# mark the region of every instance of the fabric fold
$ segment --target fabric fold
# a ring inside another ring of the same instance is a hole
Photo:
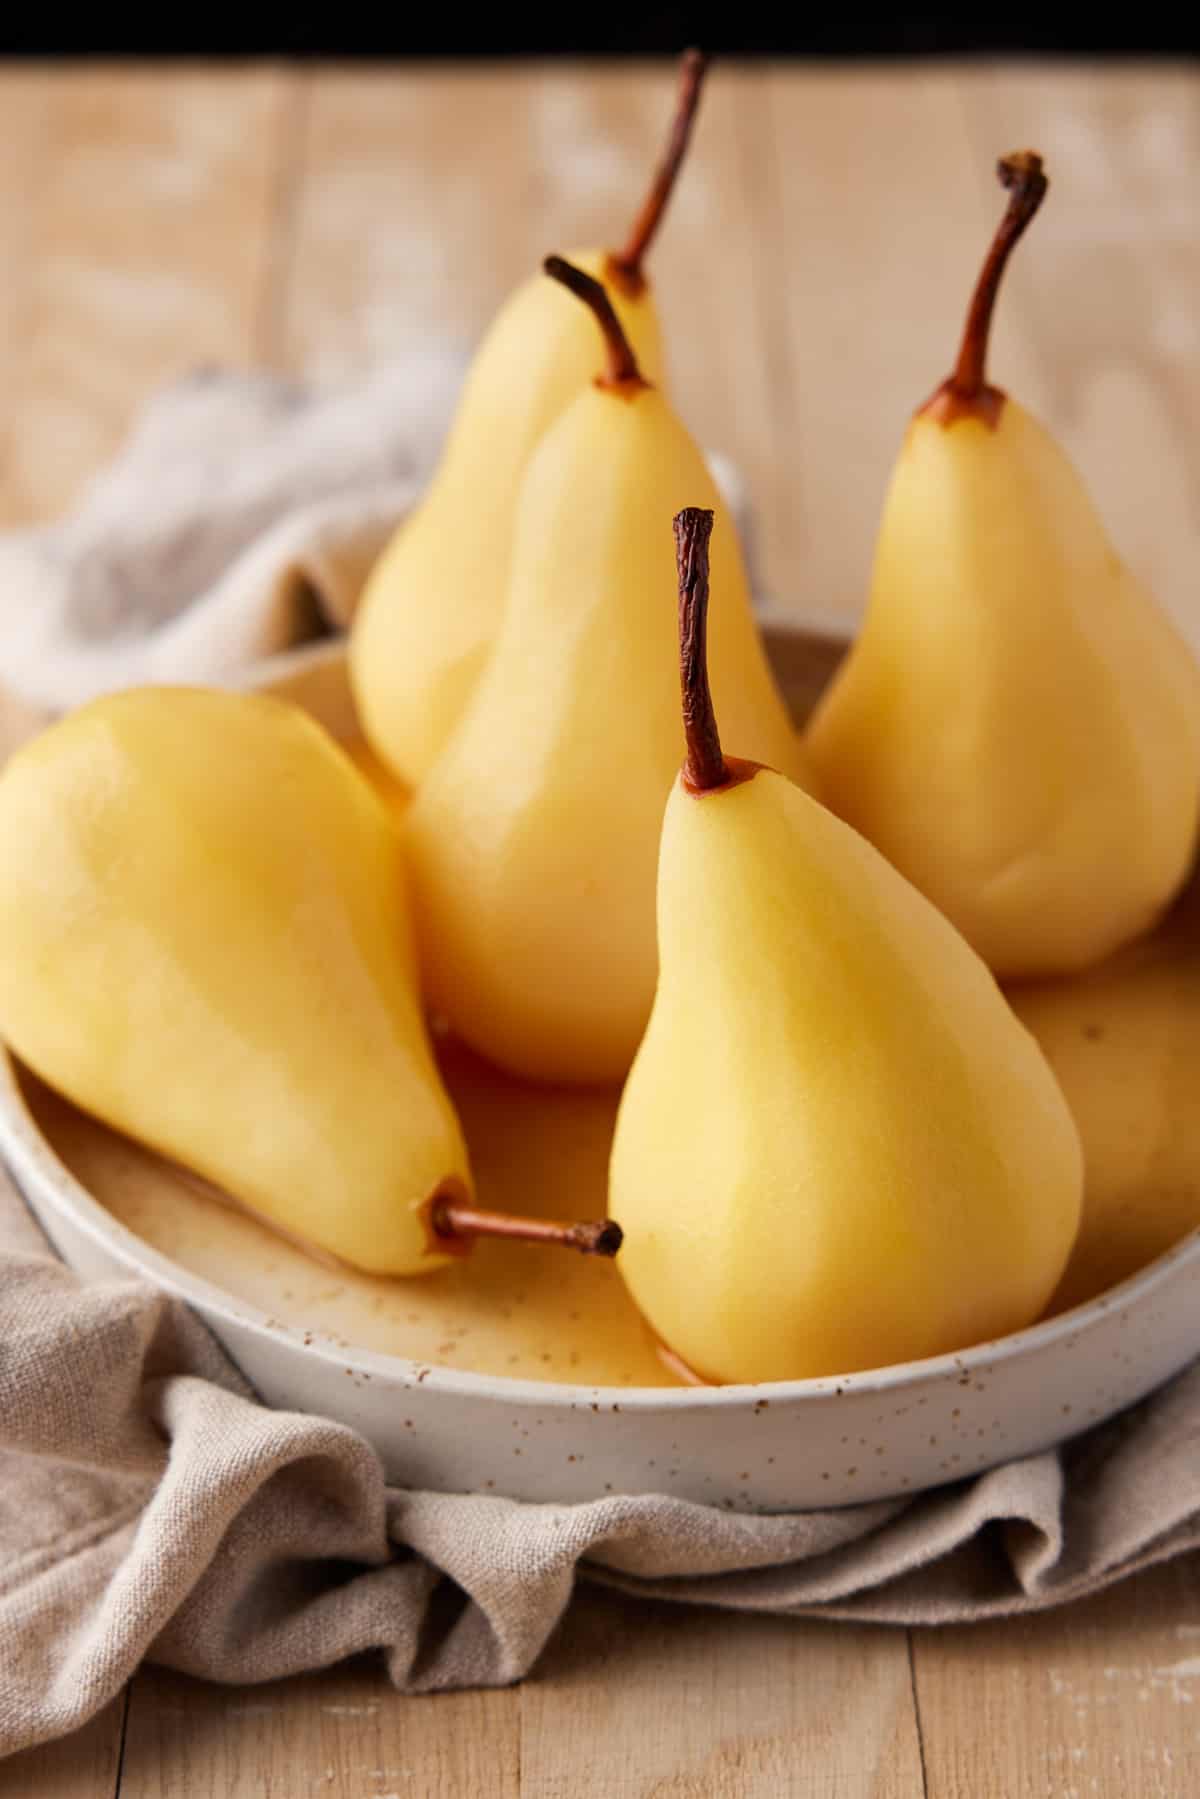
[[[212,1680],[247,1684],[321,1667],[365,1650],[379,1650],[396,1685],[414,1692],[517,1681],[536,1663],[582,1578],[676,1603],[911,1624],[969,1620],[1064,1603],[1144,1565],[1200,1547],[1200,1366],[1107,1426],[1062,1448],[908,1500],[797,1515],[745,1516],[657,1495],[614,1496],[570,1507],[388,1487],[373,1448],[342,1424],[261,1406],[205,1327],[179,1303],[134,1280],[84,1284],[57,1262],[11,1184],[0,1174],[0,1754],[70,1731],[106,1705],[144,1656]],[[373,555],[420,488],[448,410],[458,362],[425,358],[331,393],[261,376],[198,375],[155,400],[120,458],[62,524],[0,539],[0,687],[36,707],[59,707],[137,680],[224,680],[249,660],[346,623]]]
[[[206,1329],[181,1305],[134,1281],[82,1284],[44,1249],[35,1254],[21,1198],[6,1180],[0,1198],[0,1745],[10,1751],[76,1727],[107,1703],[144,1656],[204,1678],[246,1684],[325,1666],[363,1650],[381,1650],[395,1684],[416,1692],[517,1681],[535,1664],[583,1577],[633,1593],[695,1605],[909,1624],[970,1620],[1062,1603],[1150,1562],[1200,1546],[1200,1366],[1087,1439],[912,1499],[797,1515],[741,1515],[660,1495],[614,1496],[579,1505],[530,1505],[499,1497],[388,1489],[374,1449],[343,1424],[260,1406]]]

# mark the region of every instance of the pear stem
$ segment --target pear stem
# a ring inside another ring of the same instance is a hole
[[[631,390],[642,389],[649,386],[642,376],[633,351],[603,283],[558,255],[550,255],[543,261],[544,272],[565,287],[592,310],[602,335],[607,353],[607,369],[597,380],[597,384],[604,387]]]
[[[996,172],[1002,185],[1011,192],[1007,208],[998,227],[972,297],[955,370],[947,386],[956,397],[967,402],[976,401],[986,388],[985,369],[992,317],[1001,280],[1011,253],[1041,206],[1048,187],[1041,156],[1033,151],[1018,151],[999,159]]]
[[[585,1254],[614,1258],[623,1240],[622,1228],[613,1220],[580,1221],[569,1223],[511,1215],[477,1208],[448,1198],[434,1200],[429,1217],[434,1237],[464,1249],[477,1237],[513,1239],[573,1249]]]
[[[723,754],[713,707],[707,667],[707,619],[709,600],[709,543],[715,514],[709,509],[682,508],[674,520],[678,572],[680,663],[683,720],[687,750],[683,771],[684,782],[695,791],[706,791],[726,784],[730,774]]]
[[[623,249],[609,254],[606,269],[628,295],[635,296],[644,290],[645,278],[642,265],[664,215],[685,158],[709,60],[704,53],[693,47],[684,53],[681,63],[675,115],[665,152],[655,172],[651,186]]]

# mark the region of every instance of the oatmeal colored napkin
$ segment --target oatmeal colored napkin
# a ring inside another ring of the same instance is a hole
[[[211,681],[310,636],[345,624],[370,564],[417,494],[437,452],[461,372],[460,359],[448,354],[415,356],[341,388],[318,388],[268,375],[230,375],[204,370],[168,388],[150,403],[118,459],[92,485],[73,514],[49,526],[0,536],[0,688],[39,708],[62,709],[114,688],[153,681]]]
[[[71,1730],[104,1705],[144,1657],[221,1682],[256,1682],[323,1666],[370,1647],[383,1650],[392,1680],[413,1692],[513,1682],[533,1666],[582,1576],[681,1603],[911,1623],[969,1619],[1063,1603],[1153,1562],[1200,1547],[1200,1365],[1115,1422],[1070,1445],[909,1501],[798,1515],[746,1516],[655,1496],[536,1506],[493,1497],[442,1495],[387,1486],[373,1449],[344,1425],[260,1407],[206,1330],[183,1306],[134,1281],[82,1284],[54,1258],[12,1187],[0,1175],[0,1754]]]
[[[83,1284],[56,1260],[9,1181],[0,1172],[0,1754],[70,1731],[106,1703],[144,1656],[221,1682],[265,1681],[378,1647],[396,1684],[417,1691],[514,1681],[533,1666],[581,1577],[685,1603],[912,1623],[968,1619],[1062,1603],[1148,1564],[1200,1546],[1200,1365],[1119,1420],[1067,1446],[909,1501],[798,1515],[743,1516],[655,1496],[544,1506],[388,1488],[372,1448],[343,1425],[262,1408],[197,1318],[147,1285],[130,1281]],[[327,397],[263,378],[200,377],[154,403],[123,457],[63,525],[0,541],[0,682],[36,706],[57,706],[129,680],[218,678],[238,664],[347,616],[372,553],[415,493],[446,405],[447,373],[408,370]]]

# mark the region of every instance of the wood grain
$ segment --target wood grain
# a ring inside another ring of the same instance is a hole
[[[964,82],[964,108],[980,183],[995,211],[994,159],[1006,149],[1031,143],[1045,154],[1052,186],[1042,214],[1014,263],[998,317],[994,366],[997,378],[1050,424],[1083,475],[1120,553],[1195,641],[1200,644],[1200,363],[1200,235],[1194,173],[1200,165],[1200,84],[1194,71],[1171,69],[1046,69],[981,71]]]
[[[773,483],[766,489],[774,590],[795,608],[843,620],[855,619],[865,603],[874,540],[886,484],[909,417],[950,369],[987,232],[955,72],[916,70],[904,79],[876,69],[839,74],[778,68],[770,76],[769,97],[774,166],[772,223],[778,254],[768,285],[771,304]]]
[[[126,1699],[124,1692],[88,1724],[70,1736],[0,1761],[0,1799],[116,1799]]]
[[[1179,1799],[1200,1792],[1200,1571],[1193,1558],[1155,1570],[1074,1607],[1029,1618],[967,1628],[914,1633],[914,1659],[930,1799],[1069,1799]]]
[[[861,606],[882,490],[908,414],[946,370],[996,201],[989,165],[998,151],[1035,141],[1050,159],[1055,194],[1014,266],[997,327],[995,374],[1063,435],[1133,566],[1195,627],[1200,556],[1200,260],[1192,178],[1200,159],[1200,76],[1185,70],[1078,70],[1059,66],[1005,70],[717,69],[675,209],[655,259],[679,404],[704,442],[734,453],[757,501],[766,582],[784,605],[852,617]],[[0,521],[48,515],[107,457],[155,381],[200,359],[272,362],[332,376],[396,353],[475,339],[504,293],[545,252],[617,234],[660,138],[672,81],[665,66],[585,70],[566,65],[523,69],[0,70]],[[420,1699],[399,1698],[374,1662],[244,1692],[213,1688],[151,1669],[133,1682],[120,1792],[239,1799],[549,1796],[917,1795],[925,1791],[905,1634],[661,1608],[587,1591],[524,1689]],[[1200,1572],[1170,1567],[1060,1615],[911,1636],[928,1793],[938,1799],[1188,1795],[1197,1791]],[[110,1799],[117,1785],[121,1703],[71,1740],[0,1765],[0,1799]]]
[[[5,410],[8,436],[1,520],[42,518],[63,506],[115,447],[138,405],[159,381],[204,362],[247,363],[258,353],[256,335],[274,237],[270,229],[286,95],[286,79],[272,72],[129,71],[117,67],[41,74],[29,89],[12,73],[26,147],[17,167],[24,182],[16,201],[19,262],[19,354],[11,358]]]
[[[11,66],[0,70],[0,140],[4,149],[0,159],[0,380],[6,393],[11,393],[24,357],[23,315],[32,260],[33,207],[30,201],[44,154],[44,136],[47,119],[46,77],[36,70]],[[11,477],[17,446],[12,437],[13,421],[7,407],[0,423],[0,487]]]
[[[921,1792],[921,1771],[904,1632],[832,1627],[776,1618],[688,1611],[584,1588],[538,1674],[521,1689],[521,1799],[703,1799],[707,1795],[737,1795],[737,1799],[815,1799],[846,1795],[907,1799]]]
[[[673,72],[665,66],[580,71],[557,64],[522,77],[483,68],[359,69],[325,72],[313,83],[304,107],[290,280],[281,338],[284,361],[331,374],[397,354],[452,343],[469,351],[511,289],[535,270],[544,255],[622,239],[663,138],[673,99]],[[712,220],[714,183],[742,189],[731,151],[750,77],[724,70],[710,80],[689,161],[651,260],[651,279],[689,286],[675,265]],[[722,356],[726,350],[694,327],[679,333],[684,350]],[[717,208],[718,220],[745,209],[733,204]]]
[[[161,1670],[145,1670],[133,1684],[120,1799],[376,1799],[468,1799],[519,1799],[518,1705],[514,1693],[470,1693],[406,1699],[388,1685],[381,1664],[365,1660],[324,1674],[240,1690],[205,1685]]]

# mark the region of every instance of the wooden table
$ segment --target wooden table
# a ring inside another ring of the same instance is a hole
[[[1054,195],[1010,276],[996,336],[994,372],[1064,436],[1126,556],[1181,620],[1200,632],[1200,75],[1178,69],[958,68],[847,71],[757,66],[715,73],[690,167],[655,260],[680,403],[697,433],[737,458],[756,497],[763,570],[781,604],[851,617],[861,602],[883,484],[907,415],[948,369],[969,283],[998,208],[990,167],[999,151],[1031,143],[1046,153]],[[663,125],[670,79],[665,69],[71,69],[11,68],[0,77],[0,524],[43,518],[70,502],[159,380],[198,361],[270,365],[334,376],[415,342],[474,338],[505,291],[547,250],[607,239],[621,226]],[[306,1799],[517,1799],[930,1795],[930,1799],[1193,1795],[1200,1790],[1200,1566],[1170,1567],[1067,1612],[1024,1622],[922,1633],[688,1612],[584,1591],[536,1674],[521,1690],[405,1700],[368,1663],[257,1690],[225,1690],[148,1670],[79,1737],[0,1764],[0,1799]]]

